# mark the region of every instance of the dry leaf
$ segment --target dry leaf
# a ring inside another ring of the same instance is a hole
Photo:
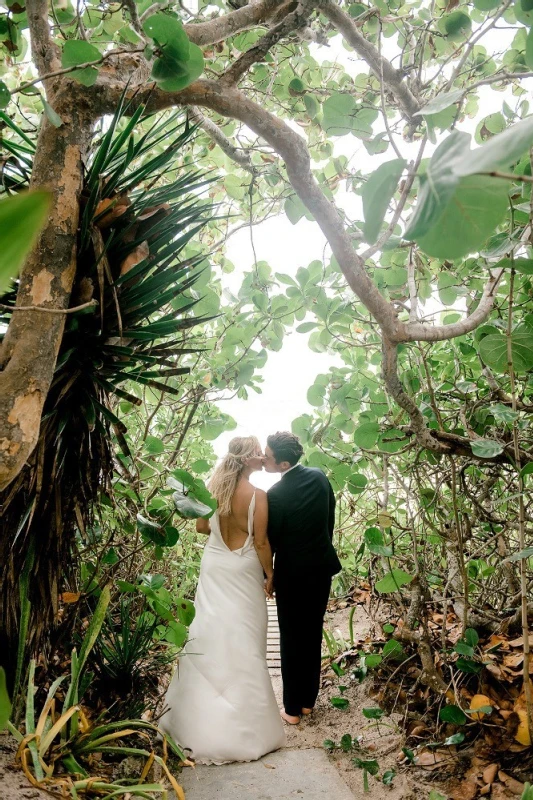
[[[498,776],[500,781],[505,784],[506,788],[513,794],[518,795],[522,795],[524,788],[524,784],[507,774],[502,771],[499,771]]]
[[[478,787],[476,783],[472,781],[468,780],[463,782],[449,795],[454,800],[474,800],[478,793]]]
[[[523,636],[521,636],[509,642],[509,645],[513,647],[522,647],[524,643],[524,639]],[[529,635],[529,642],[530,646],[533,646],[533,635],[531,632]]]
[[[95,224],[99,229],[105,229],[109,227],[121,216],[126,212],[131,202],[126,195],[118,195],[112,198],[106,198],[100,201],[96,207],[95,212],[95,219],[101,214],[103,214]],[[108,209],[107,213],[103,213]]]
[[[120,274],[121,276],[125,274],[134,267],[149,256],[149,247],[147,241],[143,241],[134,249],[120,265]]]
[[[498,770],[498,763],[492,763],[484,769],[483,774],[483,781],[487,784],[492,784],[496,777]]]
[[[436,751],[425,750],[417,755],[416,760],[417,766],[421,766],[430,769],[434,769],[443,766],[443,762],[448,761],[451,763],[449,753],[436,750]]]
[[[489,697],[485,695],[481,694],[475,694],[472,698],[470,702],[470,711],[476,711],[480,708],[486,706],[492,706],[491,701]],[[470,715],[473,720],[480,720],[484,717],[486,712],[480,712],[478,713],[473,713]]]
[[[81,595],[78,591],[77,593],[71,592],[65,592],[60,595],[60,600],[64,603],[77,603]]]
[[[485,784],[487,785],[483,786],[479,793],[481,795],[479,796],[484,796],[488,795],[491,791],[491,785],[489,784]]]
[[[519,716],[520,722],[514,737],[516,741],[523,745],[527,746],[531,746],[531,740],[528,727],[527,713],[525,709],[517,708],[515,713]]]

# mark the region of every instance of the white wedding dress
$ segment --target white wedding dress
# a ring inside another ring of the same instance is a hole
[[[166,705],[171,708],[160,720],[160,728],[184,748],[190,749],[197,763],[220,764],[235,761],[252,761],[285,745],[285,735],[268,671],[266,658],[267,612],[263,583],[263,570],[253,543],[254,494],[249,508],[248,519],[248,538],[242,547],[232,552],[222,539],[217,511],[211,519],[211,532],[203,555],[195,603],[196,615],[189,632],[189,640],[181,655],[166,696]]]

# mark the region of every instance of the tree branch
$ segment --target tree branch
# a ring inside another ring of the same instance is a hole
[[[230,140],[214,122],[203,114],[197,107],[192,106],[188,109],[191,120],[197,123],[207,134],[222,150],[229,158],[241,167],[251,173],[255,173],[256,169],[252,163],[249,153],[243,149],[233,144]]]
[[[42,75],[57,70],[61,66],[60,62],[59,49],[56,44],[52,41],[48,16],[48,4],[47,0],[28,0],[26,4],[26,9],[30,34],[32,56],[38,71]]]
[[[476,309],[463,320],[448,325],[432,326],[422,323],[411,323],[403,325],[403,329],[396,341],[422,341],[431,342],[447,340],[469,333],[479,326],[488,316],[493,308],[496,289],[505,269],[490,270],[490,277],[485,286],[482,297]]]
[[[253,64],[263,61],[269,50],[288,34],[306,27],[309,16],[316,6],[316,1],[310,0],[301,0],[295,10],[288,14],[277,24],[258,40],[256,44],[241,55],[221,77],[219,82],[225,85],[236,85],[242,77],[246,74]]]
[[[394,68],[388,60],[381,56],[377,48],[360,33],[354,20],[332,0],[321,0],[320,5],[321,11],[332,23],[356,52],[368,65],[373,73],[395,98],[408,120],[412,121],[415,114],[420,108],[420,104],[408,87],[404,84],[402,73]]]
[[[237,10],[204,22],[186,24],[184,28],[190,40],[199,46],[205,46],[222,41],[239,32],[266,22],[279,8],[280,4],[279,0],[259,0],[256,2],[252,2]]]
[[[174,106],[199,106],[208,108],[223,116],[239,120],[264,139],[284,159],[291,184],[302,201],[313,215],[328,241],[349,285],[383,329],[385,335],[395,341],[401,341],[401,325],[398,321],[396,309],[379,291],[367,273],[362,258],[356,254],[336,206],[326,198],[313,176],[310,167],[311,159],[304,139],[284,122],[244,95],[237,88],[206,80],[198,80],[180,92],[173,93],[161,91],[150,83],[138,90],[131,89],[132,102],[129,106],[129,113],[140,103],[145,103],[148,111],[162,110]],[[118,98],[123,90],[122,83],[107,83],[103,80],[96,86],[100,113],[112,113]]]

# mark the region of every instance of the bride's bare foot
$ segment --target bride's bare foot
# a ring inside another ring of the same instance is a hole
[[[312,713],[313,709],[314,708],[302,708],[302,714],[306,716],[310,715]]]
[[[299,724],[300,720],[300,716],[293,716],[286,713],[285,711],[281,711],[280,713],[283,720],[285,720],[288,724],[295,725]]]

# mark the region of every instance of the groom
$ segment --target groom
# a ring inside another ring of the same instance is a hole
[[[301,714],[311,714],[319,691],[323,621],[330,592],[332,576],[342,569],[332,542],[335,519],[335,497],[329,481],[320,469],[303,467],[297,463],[304,452],[298,438],[290,432],[279,432],[268,437],[264,465],[266,472],[282,474],[282,479],[268,490],[268,536],[275,556],[274,579],[280,631],[284,711],[281,716],[290,724],[298,724]]]

